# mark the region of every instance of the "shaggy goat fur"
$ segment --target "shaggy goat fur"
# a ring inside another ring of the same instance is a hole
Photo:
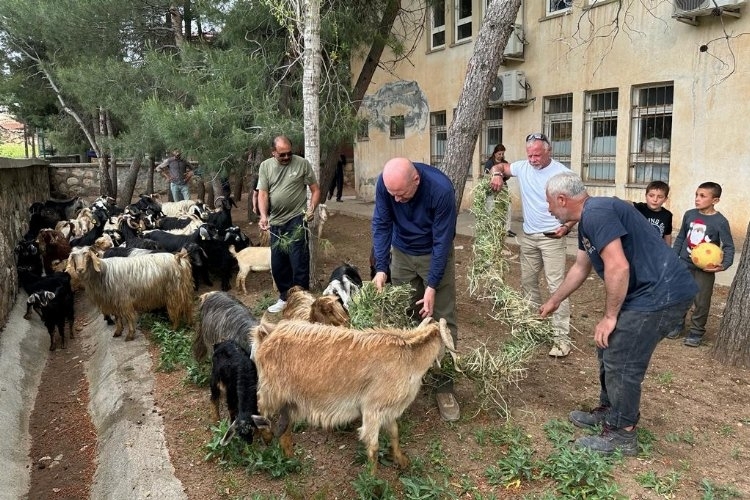
[[[90,296],[104,315],[114,315],[116,319],[115,337],[120,337],[126,324],[129,330],[125,340],[134,340],[137,313],[166,308],[173,327],[177,328],[182,320],[189,322],[192,316],[193,306],[193,283],[189,258],[185,251],[175,254],[159,253],[137,256],[101,259],[92,250],[79,254],[72,254],[72,266]]]
[[[212,291],[202,294],[199,298],[199,307],[196,320],[194,324],[195,332],[192,345],[192,350],[195,360],[199,363],[211,355],[215,344],[225,340],[232,340],[251,353],[250,330],[259,324],[258,320],[253,316],[245,305],[227,293],[218,291]]]
[[[351,422],[361,417],[360,439],[365,444],[372,472],[377,468],[378,432],[382,426],[389,435],[394,459],[398,466],[406,467],[409,461],[399,448],[397,419],[414,400],[419,390],[423,376],[432,364],[438,360],[443,346],[453,351],[453,343],[444,320],[438,324],[427,318],[415,329],[375,329],[363,331],[293,320],[284,320],[275,325],[263,323],[252,333],[256,351],[255,360],[259,375],[258,402],[263,417],[280,414],[275,435],[279,436],[282,449],[287,456],[293,456],[290,422],[305,420],[310,424],[328,429]]]

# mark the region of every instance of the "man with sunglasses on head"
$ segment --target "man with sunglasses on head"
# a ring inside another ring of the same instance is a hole
[[[273,313],[281,312],[286,304],[287,293],[290,288],[296,285],[309,289],[310,258],[307,234],[307,223],[312,219],[320,198],[320,190],[313,169],[307,160],[292,153],[292,145],[290,139],[285,136],[274,137],[271,146],[273,156],[260,164],[257,188],[258,192],[259,226],[261,230],[270,230],[271,258],[272,275],[279,292],[279,300],[268,308],[268,312]],[[307,200],[307,187],[310,187],[311,196],[309,206]],[[282,239],[290,244],[277,244]]]
[[[566,259],[566,243],[565,238],[575,224],[571,221],[563,225],[549,212],[545,189],[548,179],[561,172],[570,171],[567,167],[551,158],[552,148],[548,139],[543,133],[532,133],[526,137],[526,147],[527,159],[508,164],[498,163],[491,168],[491,190],[496,191],[502,188],[504,179],[513,176],[517,178],[520,186],[523,217],[523,235],[520,239],[521,281],[523,292],[532,303],[539,306],[543,303],[539,286],[539,275],[543,269],[548,286],[549,292],[553,293],[564,280]],[[569,333],[570,310],[567,298],[560,305],[553,315],[552,322],[555,339],[549,355],[555,357],[566,357],[571,349]]]

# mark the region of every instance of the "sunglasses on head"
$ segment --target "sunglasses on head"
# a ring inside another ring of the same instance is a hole
[[[545,142],[549,144],[549,141],[547,137],[542,133],[531,133],[533,134],[529,134],[526,138],[526,142],[532,141],[535,140],[540,140]]]
[[[286,152],[284,153],[276,153],[279,158],[288,158],[292,157],[292,153],[290,152]]]

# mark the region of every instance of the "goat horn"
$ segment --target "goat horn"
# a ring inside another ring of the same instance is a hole
[[[230,425],[220,442],[220,446],[226,446],[231,440],[234,436],[236,429],[237,423],[236,418]]]
[[[447,321],[444,319],[440,319],[439,324],[440,330],[440,334],[446,349],[452,357],[454,366],[457,372],[463,373],[459,367],[457,351],[456,351],[451,333],[447,326]]]

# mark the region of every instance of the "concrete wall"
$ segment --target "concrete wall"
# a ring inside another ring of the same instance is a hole
[[[544,131],[544,98],[572,94],[572,115],[571,170],[581,173],[584,147],[583,135],[586,92],[618,89],[615,183],[589,183],[589,193],[598,196],[616,196],[634,201],[643,201],[645,184],[629,183],[630,158],[632,93],[635,86],[672,84],[674,89],[669,180],[672,191],[666,207],[674,213],[677,229],[685,211],[694,207],[694,191],[701,182],[715,181],[725,189],[718,210],[728,217],[738,250],[743,245],[750,215],[750,200],[743,187],[750,184],[750,150],[745,146],[746,96],[750,94],[750,37],[724,35],[726,33],[750,33],[750,5],[743,6],[740,17],[699,16],[697,27],[672,19],[673,2],[634,2],[616,31],[612,22],[622,4],[616,1],[575,1],[573,8],[551,16],[545,15],[543,0],[525,0],[517,18],[523,25],[526,42],[522,59],[506,60],[499,71],[523,70],[529,87],[527,104],[503,107],[503,141],[510,161],[526,158],[524,140],[529,132]],[[388,72],[379,69],[375,74],[360,112],[370,119],[369,139],[354,143],[357,196],[368,202],[374,198],[374,183],[387,159],[404,155],[415,161],[431,162],[429,113],[445,110],[449,131],[474,45],[473,40],[455,44],[452,3],[446,2],[446,47],[429,51],[429,21],[411,57]],[[470,204],[471,191],[485,158],[476,147],[463,198],[464,209]],[[407,116],[405,138],[390,139],[387,119],[394,115]],[[484,0],[473,0],[473,34],[475,38],[484,17]],[[404,8],[416,13],[425,8],[425,1],[411,0]],[[515,207],[520,207],[516,182],[510,182]],[[355,75],[360,63],[354,60]],[[520,219],[520,209],[513,216]],[[706,43],[707,51],[699,50]]]
[[[5,325],[8,314],[15,302],[18,290],[18,277],[15,264],[14,247],[28,229],[28,209],[32,202],[49,199],[50,190],[47,163],[40,159],[20,160],[15,160],[0,158],[0,226],[0,281],[4,284],[0,289],[0,325]]]

